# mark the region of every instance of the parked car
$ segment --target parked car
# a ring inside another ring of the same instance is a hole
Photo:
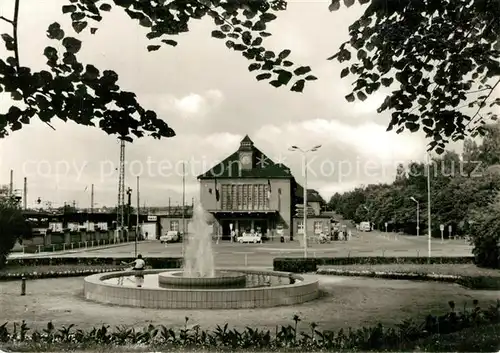
[[[160,237],[160,241],[162,244],[165,243],[170,243],[179,241],[180,235],[181,234],[177,231],[167,231],[167,233],[161,236]]]
[[[240,243],[262,243],[262,235],[258,233],[244,233],[238,237],[237,240]]]
[[[369,232],[372,230],[371,227],[371,226],[370,222],[361,222],[359,225],[359,229],[360,231]]]

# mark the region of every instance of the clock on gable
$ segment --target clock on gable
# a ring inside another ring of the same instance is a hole
[[[241,164],[244,169],[251,169],[252,167],[252,153],[242,153],[244,152],[240,153],[240,162]]]

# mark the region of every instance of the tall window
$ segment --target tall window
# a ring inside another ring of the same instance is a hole
[[[314,221],[314,232],[315,234],[319,234],[322,233],[323,230],[322,223],[321,221]]]
[[[222,210],[262,210],[269,209],[268,191],[269,189],[267,184],[237,184],[233,185],[221,185],[220,188],[221,206]]]
[[[179,231],[179,221],[177,220],[173,220],[171,221],[170,222],[170,230],[173,231]]]
[[[300,234],[304,234],[304,225],[303,220],[299,220],[298,222],[297,220],[297,233]]]

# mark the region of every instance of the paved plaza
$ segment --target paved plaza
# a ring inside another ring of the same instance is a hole
[[[308,249],[308,257],[336,257],[359,256],[415,256],[428,257],[428,246],[427,237],[404,236],[374,231],[367,233],[360,233],[348,241],[334,241],[324,244],[311,244]],[[213,249],[216,265],[220,267],[240,266],[265,267],[272,267],[273,259],[277,257],[303,257],[304,251],[298,241],[283,243],[276,241],[259,244],[241,244],[222,241],[218,244],[213,242]],[[63,252],[35,254],[13,254],[13,257],[49,256],[54,257],[134,257],[135,243],[126,244],[100,247],[85,250],[85,249]],[[137,249],[144,257],[181,257],[183,252],[183,244],[177,243],[164,245],[158,241],[138,242]],[[431,256],[472,256],[472,247],[462,240],[446,240],[442,243],[440,239],[432,239]]]

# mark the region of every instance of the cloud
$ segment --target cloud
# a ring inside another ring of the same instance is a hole
[[[156,104],[163,110],[175,113],[186,119],[201,118],[205,117],[218,108],[224,102],[224,95],[220,90],[212,89],[201,93],[191,93],[181,96],[177,96],[172,94],[162,95],[154,95],[154,97],[148,97],[148,101],[157,100]]]

